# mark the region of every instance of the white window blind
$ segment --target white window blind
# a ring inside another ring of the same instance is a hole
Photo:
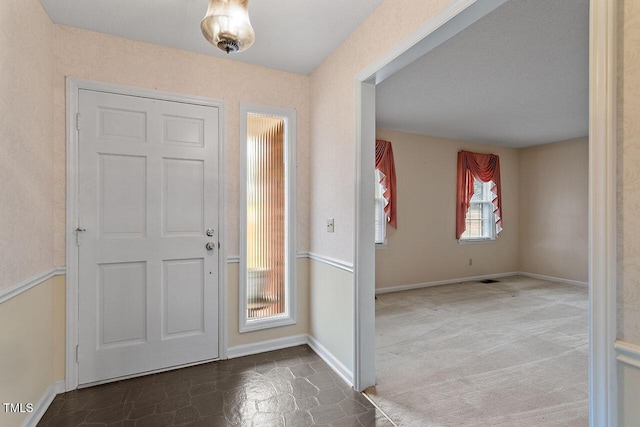
[[[247,120],[248,137],[247,142],[247,276],[247,319],[263,318],[284,313],[285,291],[285,204],[284,119],[258,114],[249,114]]]
[[[243,104],[241,108],[242,116],[241,177],[241,216],[240,297],[240,331],[243,332],[295,323],[295,138],[295,111]]]
[[[495,239],[495,221],[493,212],[494,208],[492,200],[495,196],[491,191],[493,183],[490,181],[486,183],[474,178],[474,192],[466,216],[466,229],[459,240],[490,240]]]
[[[382,172],[376,169],[375,172],[375,186],[374,184],[375,192],[375,244],[384,244],[386,237],[386,229],[387,217],[384,211],[387,201],[383,198],[384,189],[380,182],[383,177]]]

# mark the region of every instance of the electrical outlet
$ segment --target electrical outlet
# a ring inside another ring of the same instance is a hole
[[[327,221],[327,232],[330,233],[334,233],[334,218],[329,218]]]
[[[469,264],[467,265],[472,266],[472,258],[469,258]]]

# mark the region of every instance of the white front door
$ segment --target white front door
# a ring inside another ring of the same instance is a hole
[[[78,237],[79,261],[79,384],[88,384],[218,357],[218,118],[218,109],[214,107],[100,92],[81,89],[79,93],[79,227]]]

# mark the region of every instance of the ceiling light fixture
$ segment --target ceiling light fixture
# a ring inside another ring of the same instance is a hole
[[[204,36],[211,44],[228,53],[233,52],[240,52],[251,47],[255,39],[255,34],[250,22],[248,11],[248,0],[210,0],[207,13],[201,23],[201,29]]]

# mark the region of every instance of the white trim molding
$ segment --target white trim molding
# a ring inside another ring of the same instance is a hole
[[[309,252],[307,257],[312,260],[320,262],[352,273],[354,272],[354,268],[353,264],[348,262],[333,258]]]
[[[288,348],[307,344],[308,342],[307,334],[301,334],[292,336],[262,341],[254,343],[234,346],[227,349],[227,358],[231,359],[260,353]]]
[[[65,390],[65,384],[64,380],[59,380],[52,383],[43,394],[34,407],[33,412],[29,413],[20,426],[24,427],[35,427],[41,419],[57,394],[63,393]]]
[[[461,278],[427,282],[407,285],[393,286],[391,287],[377,288],[375,293],[380,294],[396,292],[417,289],[451,284],[469,282],[513,276],[519,275],[519,272],[505,272],[507,273],[502,273],[467,277]]]
[[[11,287],[0,290],[0,304],[11,299],[44,282],[58,275],[65,275],[66,271],[65,267],[53,267],[53,268],[31,277]]]
[[[227,357],[231,359],[271,351],[303,345],[307,345],[322,359],[328,364],[330,368],[348,384],[353,387],[353,373],[337,358],[318,341],[310,335],[306,334],[300,334],[291,336],[258,342],[230,347],[227,351]]]
[[[590,289],[589,298],[589,418],[591,427],[618,426],[617,367],[614,344],[616,339],[617,311],[616,289],[617,285],[617,214],[616,210],[617,196],[617,134],[616,78],[617,54],[617,0],[590,0],[589,87],[589,203],[588,210],[589,222],[588,229],[589,255],[588,260]]]
[[[589,287],[589,283],[585,282],[567,279],[560,278],[549,276],[526,272],[519,272],[516,274],[523,276],[549,281],[561,283],[565,283],[578,286],[585,287]]]
[[[327,363],[332,370],[342,378],[345,382],[351,386],[355,385],[354,384],[353,372],[350,370],[317,340],[313,336],[309,335],[308,338],[308,345],[315,353]]]
[[[640,369],[640,345],[629,343],[621,340],[617,340],[614,345],[616,352],[616,358],[618,362]]]

